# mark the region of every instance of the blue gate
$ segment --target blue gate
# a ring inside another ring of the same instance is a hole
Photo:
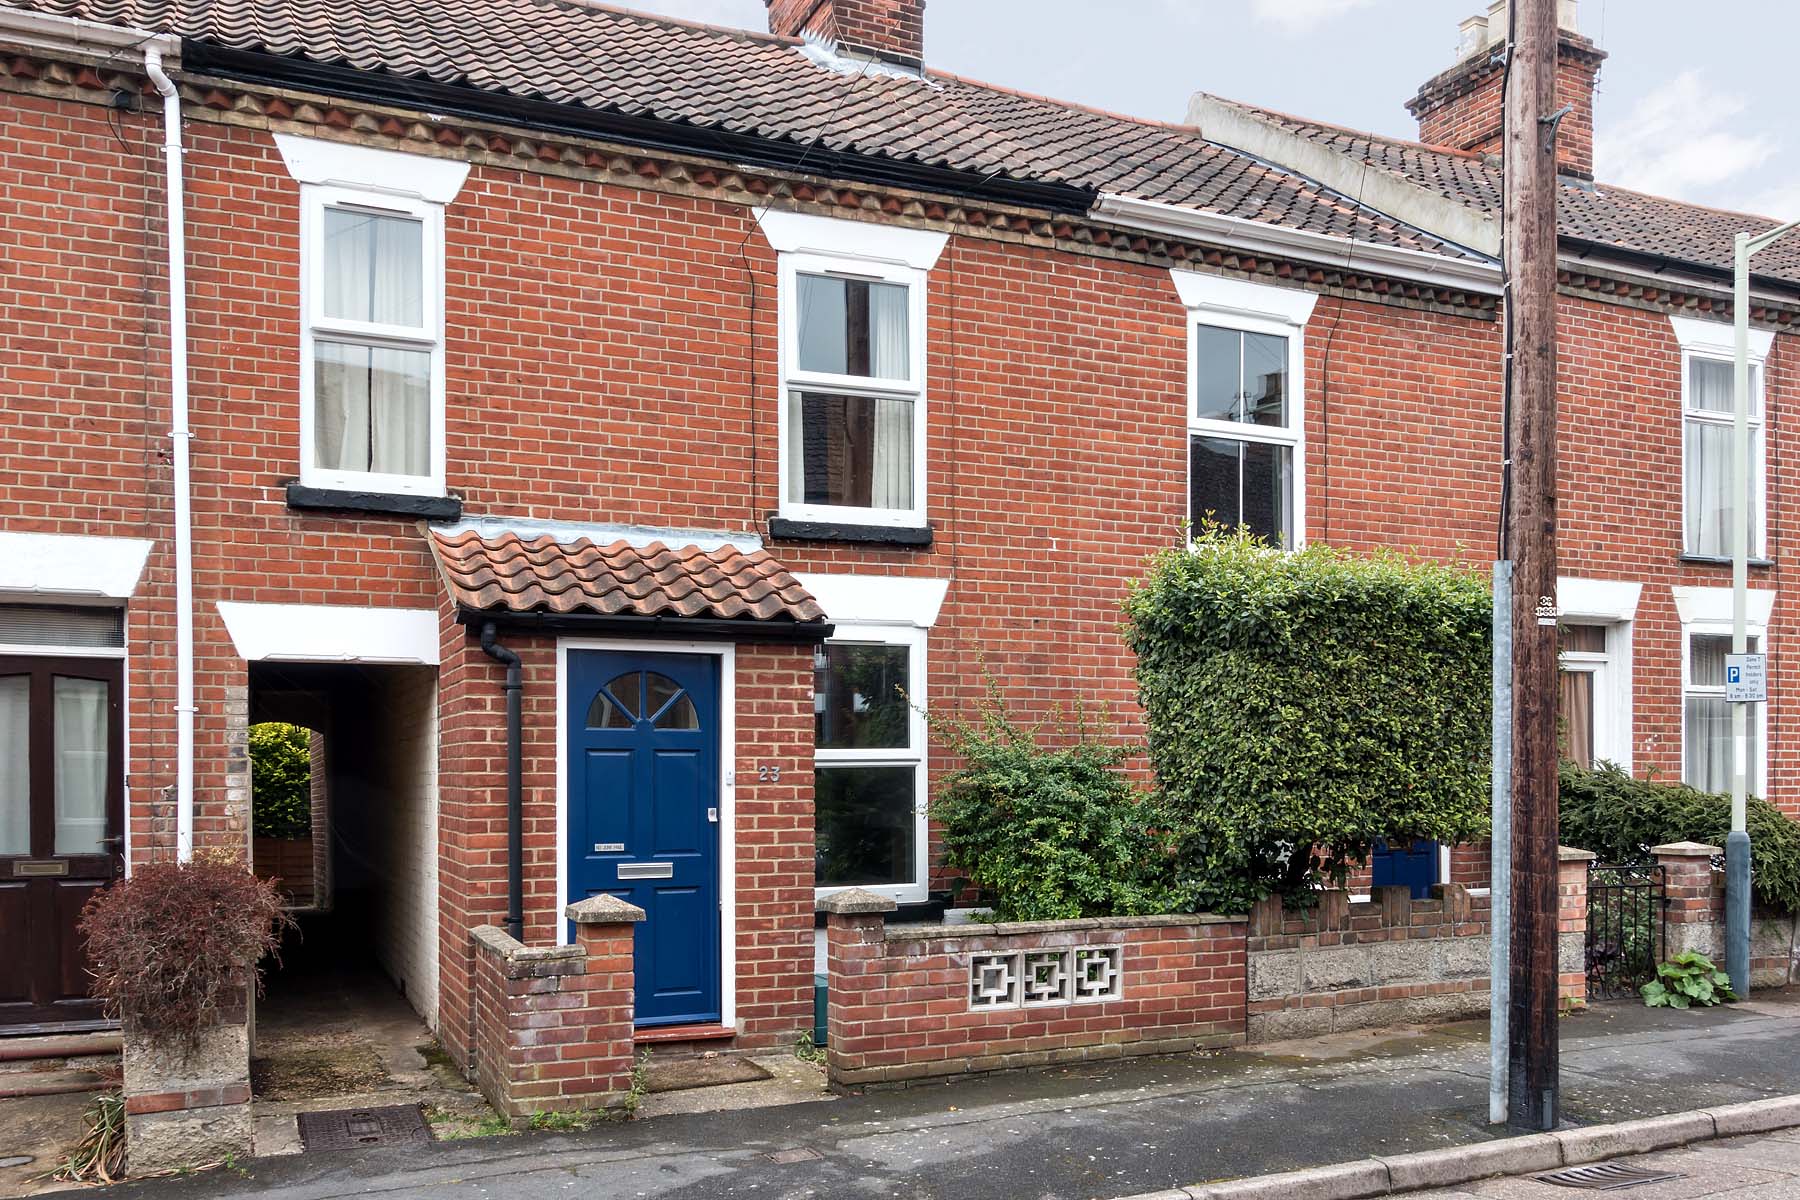
[[[1432,886],[1438,882],[1440,843],[1422,840],[1413,842],[1409,848],[1398,849],[1378,840],[1371,856],[1372,886],[1408,886],[1414,899],[1430,898]]]
[[[635,930],[636,1023],[641,1026],[715,1022],[721,1018],[718,809],[720,757],[719,664],[715,656],[611,651],[570,651],[568,663],[568,835],[570,899],[610,893],[641,907],[647,915]]]

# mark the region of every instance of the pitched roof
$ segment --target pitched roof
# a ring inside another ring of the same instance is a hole
[[[1587,184],[1565,180],[1560,190],[1559,219],[1561,235],[1635,254],[1650,255],[1729,272],[1733,267],[1734,241],[1737,231],[1757,232],[1780,224],[1772,218],[1730,212],[1649,195],[1603,183]],[[1286,131],[1371,164],[1437,195],[1497,217],[1501,209],[1503,173],[1497,162],[1485,156],[1343,128],[1240,102],[1213,98]],[[1800,242],[1780,242],[1756,257],[1756,274],[1800,285]]]
[[[761,623],[816,624],[828,619],[818,602],[784,567],[764,550],[745,551],[729,543],[707,551],[695,545],[673,548],[658,541],[641,546],[622,539],[602,547],[586,537],[565,541],[544,533],[527,539],[512,531],[486,538],[476,529],[432,530],[427,535],[452,601],[462,609],[493,613],[687,618]]]
[[[797,40],[652,17],[581,0],[0,0],[19,8],[176,34],[191,43],[279,56],[711,130],[995,178],[1064,186],[1088,193],[1111,192],[1294,229],[1461,257],[1468,253],[1294,173],[1205,140],[1196,129],[1107,113],[938,73],[906,78],[883,72],[840,73],[807,58]]]

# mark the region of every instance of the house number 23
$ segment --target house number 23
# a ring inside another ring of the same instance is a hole
[[[779,782],[781,775],[781,766],[774,764],[760,764],[757,769],[757,778],[763,782]]]

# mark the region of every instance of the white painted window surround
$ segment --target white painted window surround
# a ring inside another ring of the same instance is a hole
[[[936,623],[949,585],[948,580],[894,576],[799,573],[795,578],[813,594],[837,629],[827,645],[900,646],[907,650],[908,737],[906,746],[881,749],[816,749],[816,772],[911,769],[913,778],[911,879],[872,881],[855,885],[902,902],[926,900],[928,893],[928,733],[923,716],[927,687],[927,631]],[[816,888],[821,897],[843,889],[841,885]]]
[[[15,597],[124,600],[134,594],[153,544],[151,540],[94,536],[12,532],[0,532],[0,599]]]
[[[1273,458],[1278,490],[1273,525],[1256,531],[1285,539],[1291,547],[1305,544],[1304,330],[1316,304],[1317,294],[1300,289],[1274,286],[1173,267],[1170,276],[1188,315],[1187,390],[1185,405],[1189,436],[1189,520],[1196,526],[1206,513],[1191,511],[1197,503],[1194,474],[1195,447],[1217,448],[1226,443],[1238,446],[1245,464],[1252,453]],[[1267,349],[1275,338],[1285,347],[1284,418],[1277,421],[1220,419],[1201,413],[1201,356],[1203,344],[1210,348],[1223,344],[1218,334],[1224,330],[1239,333],[1243,347],[1253,342]],[[1240,464],[1238,513],[1222,515],[1226,521],[1251,518],[1246,479],[1251,468]]]
[[[238,652],[245,661],[347,662],[438,666],[441,657],[439,616],[435,610],[337,605],[268,604],[221,601],[216,606]]]
[[[1735,337],[1732,324],[1671,315],[1670,324],[1681,350],[1681,400],[1683,443],[1683,552],[1712,559],[1729,555],[1730,538],[1729,505],[1731,433],[1734,427],[1734,410],[1729,402],[1720,404],[1716,389],[1720,384],[1729,389],[1735,353]],[[1762,557],[1766,554],[1767,484],[1764,383],[1766,361],[1773,347],[1773,332],[1751,330],[1748,349],[1751,368],[1751,557]],[[1697,375],[1706,372],[1707,387],[1697,386]]]
[[[431,156],[393,152],[315,138],[275,134],[276,145],[289,172],[301,185],[300,480],[312,487],[439,496],[445,491],[445,399],[443,346],[444,270],[444,207],[458,194],[469,173],[469,163]],[[333,311],[326,298],[343,285],[337,271],[364,270],[415,301],[400,305],[378,302],[372,284],[366,313],[355,316]],[[408,233],[401,244],[384,242],[371,232],[366,260],[331,254],[327,226],[345,227],[345,217],[362,218],[369,229]],[[320,431],[341,424],[350,428],[368,427],[366,438],[381,449],[327,458],[321,446]],[[326,415],[321,407],[323,380],[337,378],[342,402],[359,376],[366,380],[365,413]],[[406,403],[423,386],[427,411],[420,414]],[[318,366],[321,348],[329,360],[324,371]]]
[[[790,519],[852,524],[918,527],[925,525],[928,435],[927,277],[948,241],[948,234],[875,223],[765,209],[756,216],[760,229],[778,255],[780,514]],[[809,417],[802,417],[802,396],[857,405],[873,415],[868,452],[874,462],[868,504],[806,500],[807,460],[802,441]],[[871,354],[886,358],[886,365],[863,374],[827,369],[802,360],[802,286],[817,290],[835,279],[887,299],[881,319],[871,317]]]

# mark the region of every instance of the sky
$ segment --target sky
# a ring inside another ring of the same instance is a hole
[[[1459,19],[1487,8],[1482,0],[928,0],[925,57],[931,67],[1010,87],[1147,118],[1181,120],[1191,93],[1201,90],[1350,127],[1403,137],[1416,137],[1416,125],[1403,107],[1418,85],[1454,62]],[[1787,0],[1579,0],[1578,27],[1608,52],[1596,96],[1596,175],[1601,181],[1696,203],[1783,218],[1800,217],[1800,131],[1781,117],[1800,39],[1800,5]],[[610,0],[622,6],[742,28],[767,29],[763,0]]]

